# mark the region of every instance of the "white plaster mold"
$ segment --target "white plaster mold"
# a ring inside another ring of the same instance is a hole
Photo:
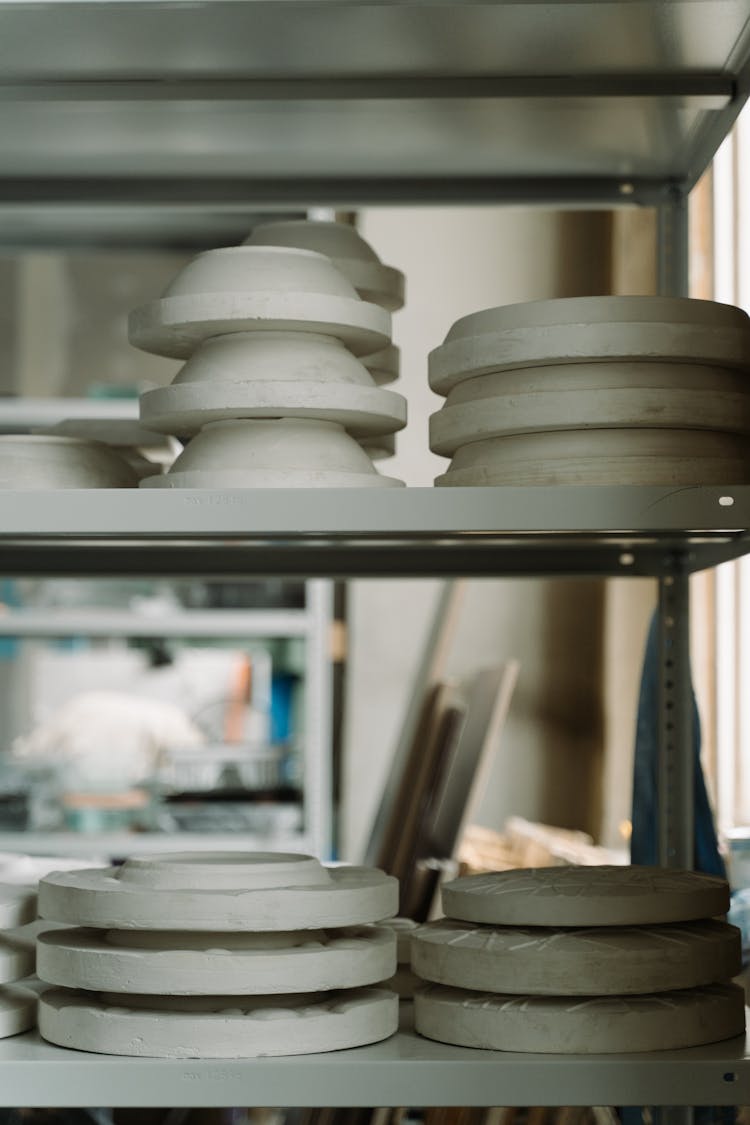
[[[124,458],[104,444],[70,437],[38,434],[0,434],[0,488],[19,490],[95,488],[129,488],[137,486],[138,476]]]
[[[248,487],[398,487],[402,482],[378,474],[366,453],[340,424],[321,420],[285,418],[215,422],[205,426],[183,451],[167,474],[142,480],[141,487],[241,488]]]
[[[390,344],[390,316],[387,311],[358,297],[356,291],[325,256],[309,251],[276,247],[241,246],[209,251],[196,257],[175,278],[161,298],[133,311],[129,320],[130,343],[148,352],[185,359],[207,338],[239,332],[298,331],[336,337],[357,355],[368,355]]]
[[[37,1020],[37,997],[34,992],[21,986],[10,985],[0,989],[0,1038],[7,1038],[35,1028]]]
[[[439,455],[450,456],[466,443],[515,434],[588,428],[622,428],[643,427],[699,429],[750,433],[750,386],[746,373],[703,365],[634,362],[561,365],[493,373],[461,382],[450,391],[444,406],[430,417],[430,448]]]
[[[701,986],[731,979],[742,970],[741,933],[736,927],[712,920],[656,926],[569,929],[517,927],[496,928],[446,919],[421,926],[412,939],[412,967],[421,978],[440,984],[493,993],[574,996],[646,994]]]
[[[362,357],[361,361],[371,375],[376,385],[383,385],[395,381],[400,376],[400,349],[395,345],[391,344],[378,352]]]
[[[23,885],[12,883],[0,883],[0,929],[6,930],[25,925],[34,921],[37,916],[37,889],[35,885]]]
[[[434,479],[437,486],[592,484],[666,485],[728,485],[750,483],[750,447],[744,435],[697,429],[610,429],[555,430],[544,433],[525,433],[470,442],[458,448],[447,471]]]
[[[398,1029],[398,997],[385,989],[359,989],[329,993],[265,998],[234,996],[161,998],[80,992],[52,989],[41,996],[39,1010],[39,1026],[42,1037],[60,1046],[93,1052],[148,1057],[201,1058],[243,1058],[305,1054],[349,1048],[386,1039]]]
[[[384,981],[396,971],[396,936],[384,927],[357,927],[326,931],[314,930],[268,934],[238,933],[183,933],[144,931],[63,930],[39,937],[37,975],[50,984],[96,991],[168,995],[255,995],[309,992],[365,986]]]
[[[261,246],[281,246],[303,248],[326,255],[349,281],[363,300],[371,301],[390,311],[396,311],[404,305],[404,273],[382,263],[373,249],[352,225],[335,222],[307,220],[281,220],[256,225],[244,245]]]
[[[178,374],[172,385],[148,391],[141,396],[140,409],[143,424],[164,433],[191,436],[209,422],[220,420],[287,417],[320,419],[340,423],[356,438],[395,432],[406,424],[406,402],[402,396],[377,387],[367,369],[336,339],[309,333],[239,333],[212,338],[199,347]]]
[[[24,937],[19,934],[1,933],[0,938],[0,984],[4,985],[21,980],[26,977],[31,976],[35,971],[36,960],[34,939]]]
[[[750,366],[750,321],[743,311],[727,305],[689,299],[648,297],[595,297],[564,299],[500,307],[475,313],[454,323],[443,344],[431,352],[429,359],[429,378],[431,389],[445,396],[462,381],[492,372],[590,362],[631,361],[699,363],[745,370]]]
[[[603,865],[523,869],[461,877],[443,885],[442,902],[444,913],[451,918],[491,925],[568,927],[654,925],[703,919],[725,914],[729,907],[729,887],[724,879],[700,873],[644,866],[622,866]]]
[[[398,881],[376,869],[357,867],[325,867],[311,857],[277,853],[179,853],[130,858],[122,867],[51,873],[39,883],[39,913],[42,918],[93,928],[216,932],[247,931],[256,932],[324,929],[375,922],[398,912]]]
[[[521,1052],[572,1054],[626,1053],[679,1049],[741,1036],[745,1027],[744,992],[736,985],[724,984],[644,996],[583,998],[497,995],[431,985],[417,991],[415,998],[415,1029],[423,1036],[447,1043],[476,1048]]]

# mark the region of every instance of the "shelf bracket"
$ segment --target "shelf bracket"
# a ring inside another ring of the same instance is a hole
[[[694,853],[694,707],[690,673],[690,630],[689,577],[687,573],[673,573],[660,578],[659,585],[658,626],[659,630],[659,706],[658,799],[658,820],[659,862],[662,866],[692,869]]]

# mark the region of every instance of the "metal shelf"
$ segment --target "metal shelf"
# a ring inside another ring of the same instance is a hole
[[[574,1056],[510,1054],[445,1046],[403,1031],[385,1042],[372,1046],[317,1055],[250,1060],[132,1059],[65,1050],[46,1044],[35,1032],[0,1042],[0,1104],[22,1106],[225,1106],[248,1105],[264,1106],[493,1105],[746,1105],[750,1099],[750,1060],[743,1038],[701,1048],[647,1054]]]
[[[463,575],[602,574],[656,575],[705,568],[750,551],[750,485],[731,487],[588,486],[359,490],[353,489],[108,491],[0,492],[0,572],[11,575],[117,574],[224,575]]]
[[[314,853],[316,844],[309,833],[288,833],[276,835],[238,832],[225,834],[181,832],[158,833],[113,832],[91,833],[18,831],[0,831],[0,851],[41,857],[60,856],[75,858],[103,857],[107,859],[122,859],[134,854],[189,851],[224,851],[243,852],[257,850],[266,850]]]
[[[305,1],[292,9],[273,0],[221,0],[187,6],[179,0],[57,1],[51,7],[0,0],[0,42],[3,46],[0,91],[0,241],[12,246],[121,242],[157,245],[239,241],[257,218],[258,208],[362,205],[403,201],[657,203],[688,190],[709,162],[748,94],[750,0],[506,0],[501,4]]]
[[[8,609],[0,614],[0,637],[39,637],[218,638],[283,638],[308,636],[313,626],[311,616],[304,610],[285,609],[269,610],[193,610],[145,613],[136,610],[74,609],[47,608],[43,609]]]

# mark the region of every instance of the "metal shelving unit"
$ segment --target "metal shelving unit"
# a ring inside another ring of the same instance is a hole
[[[42,4],[0,0],[0,245],[209,245],[241,240],[258,208],[357,206],[393,202],[540,202],[563,205],[657,205],[660,213],[660,279],[663,292],[684,293],[687,279],[686,197],[734,121],[750,89],[750,0],[507,0],[493,4],[339,0],[219,0],[187,6],[179,0],[55,0]],[[687,650],[687,574],[750,550],[750,487],[735,488],[418,489],[362,495],[323,492],[0,495],[0,572],[38,575],[91,573],[363,575],[648,574],[660,580],[662,643],[679,656]],[[243,1061],[115,1059],[58,1050],[29,1035],[0,1043],[0,1098],[9,1104],[289,1105],[456,1104],[738,1104],[750,1102],[750,1062],[743,1043],[729,1042],[699,1050],[618,1057],[507,1056],[430,1044],[406,1031],[371,1048],[318,1056]],[[662,861],[683,864],[691,854],[689,701],[683,667],[669,677],[662,668],[662,708],[683,717],[662,740],[663,774],[676,780],[661,793]]]

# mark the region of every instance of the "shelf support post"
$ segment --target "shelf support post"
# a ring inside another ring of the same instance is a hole
[[[694,708],[690,672],[689,646],[690,634],[689,591],[689,574],[676,572],[662,577],[659,583],[659,742],[657,779],[658,785],[658,819],[659,861],[662,866],[692,869],[694,853]]]
[[[689,296],[688,219],[688,196],[680,186],[674,185],[670,190],[668,198],[657,207],[657,271],[658,293],[663,296]]]

